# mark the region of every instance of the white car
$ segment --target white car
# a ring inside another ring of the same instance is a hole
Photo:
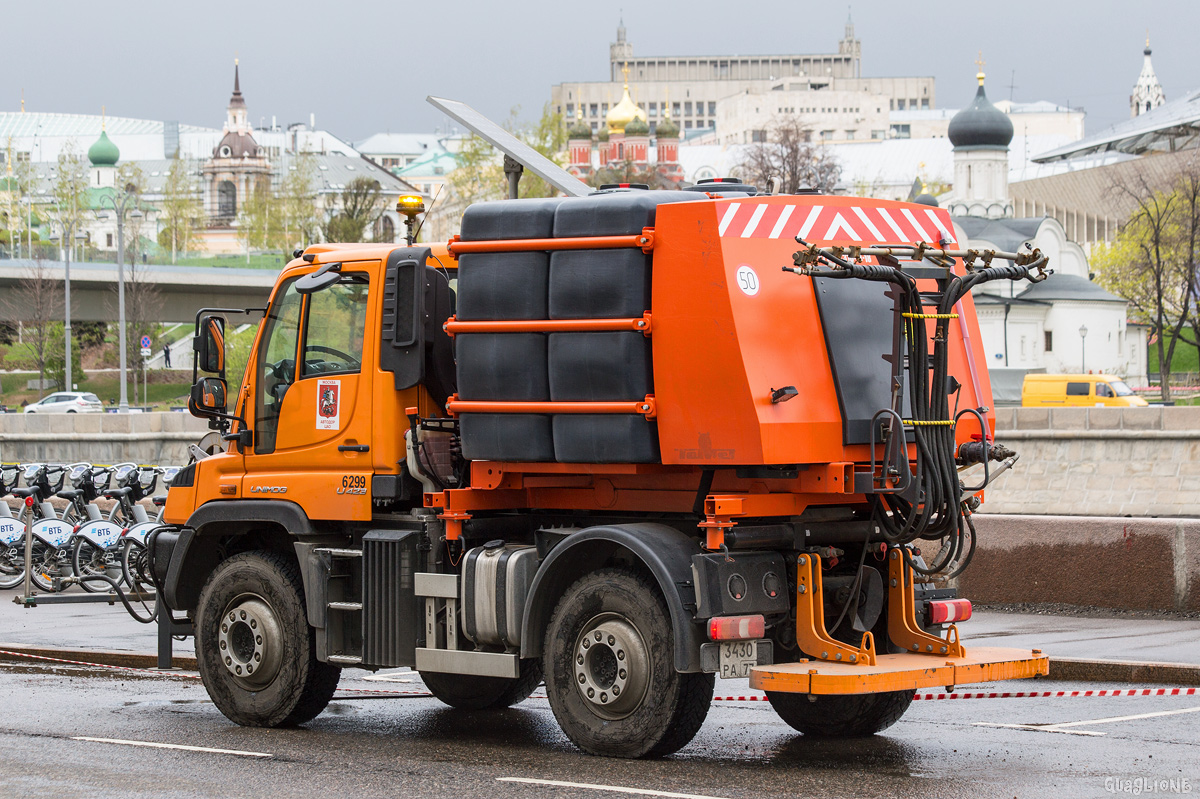
[[[97,413],[103,411],[103,404],[94,393],[83,392],[57,392],[47,396],[35,403],[30,404],[24,408],[24,413]]]

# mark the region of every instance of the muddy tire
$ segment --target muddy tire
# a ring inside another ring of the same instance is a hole
[[[814,701],[806,694],[767,692],[767,697],[773,708],[783,721],[805,735],[834,738],[849,738],[870,736],[891,726],[903,715],[913,701],[914,691],[899,691],[882,693],[841,696],[817,696]]]
[[[544,661],[547,695],[556,718],[569,739],[586,752],[598,755],[629,758],[665,756],[685,746],[699,731],[710,707],[715,676],[677,672],[674,667],[674,639],[668,610],[657,584],[649,577],[626,569],[606,569],[586,575],[568,588],[557,605],[547,629]]]
[[[201,592],[195,623],[197,666],[211,700],[226,717],[242,726],[263,727],[293,726],[309,721],[323,711],[334,694],[340,675],[340,668],[317,661],[314,630],[308,625],[301,577],[296,562],[279,554],[259,551],[239,554],[217,565]]]
[[[437,699],[454,708],[469,710],[503,709],[523,701],[528,698],[542,681],[542,663],[535,659],[527,659],[520,662],[520,676],[515,678],[479,677],[467,675],[432,672],[420,672],[421,679]]]

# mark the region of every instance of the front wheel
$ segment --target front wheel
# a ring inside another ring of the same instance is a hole
[[[11,589],[21,585],[24,579],[24,550],[22,541],[10,544],[0,544],[0,589]]]
[[[58,548],[48,546],[39,540],[34,539],[31,549],[30,568],[30,576],[32,585],[40,591],[46,593],[53,593],[54,589],[53,579],[61,574],[60,562],[66,554]],[[21,557],[24,558],[24,544],[20,543]]]
[[[656,583],[648,576],[624,569],[605,569],[586,575],[568,588],[554,611],[546,635],[544,665],[547,694],[555,716],[567,736],[583,750],[599,755],[631,758],[668,755],[687,745],[699,730],[711,704],[714,674],[677,672],[674,667],[674,640],[668,609]]]
[[[767,697],[773,708],[782,720],[805,735],[835,738],[867,737],[890,727],[900,718],[912,703],[915,691],[903,691],[841,696],[799,694],[795,693],[767,692]]]
[[[315,635],[307,620],[302,580],[296,561],[276,553],[257,551],[235,555],[219,564],[202,588],[195,623],[197,666],[211,700],[226,717],[242,726],[275,727],[299,725],[316,717],[326,707],[336,689],[341,669],[316,659]]]

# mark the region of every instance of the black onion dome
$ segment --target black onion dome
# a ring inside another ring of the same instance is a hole
[[[994,106],[988,99],[981,82],[974,100],[968,107],[960,111],[951,119],[948,129],[948,137],[955,149],[978,148],[1006,149],[1011,142],[1014,134],[1014,129],[1010,118]]]

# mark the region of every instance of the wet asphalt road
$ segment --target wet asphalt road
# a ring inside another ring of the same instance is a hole
[[[857,741],[813,741],[793,732],[762,702],[716,702],[695,741],[672,758],[655,761],[620,761],[587,756],[576,750],[559,730],[545,699],[533,698],[507,712],[473,713],[451,710],[429,697],[366,691],[422,691],[417,675],[392,673],[397,682],[365,681],[365,671],[345,671],[340,693],[325,713],[300,730],[263,730],[236,727],[218,713],[197,680],[20,664],[0,664],[0,795],[10,797],[61,796],[375,796],[542,799],[623,794],[508,780],[564,781],[715,797],[881,796],[946,797],[1089,797],[1119,795],[1106,789],[1106,780],[1186,780],[1200,794],[1200,714],[1175,712],[1200,707],[1200,696],[1081,699],[995,699],[915,702],[902,721],[881,735]],[[1171,715],[1074,726],[1076,732],[1104,732],[1098,736],[976,726],[976,722],[1027,724],[1063,723],[1164,712]],[[269,757],[154,749],[71,739],[77,736],[177,744],[265,754]],[[1000,686],[1008,690],[1111,688],[1040,681]],[[717,696],[745,692],[744,683],[717,681]],[[994,690],[998,686],[971,686],[970,691]]]

